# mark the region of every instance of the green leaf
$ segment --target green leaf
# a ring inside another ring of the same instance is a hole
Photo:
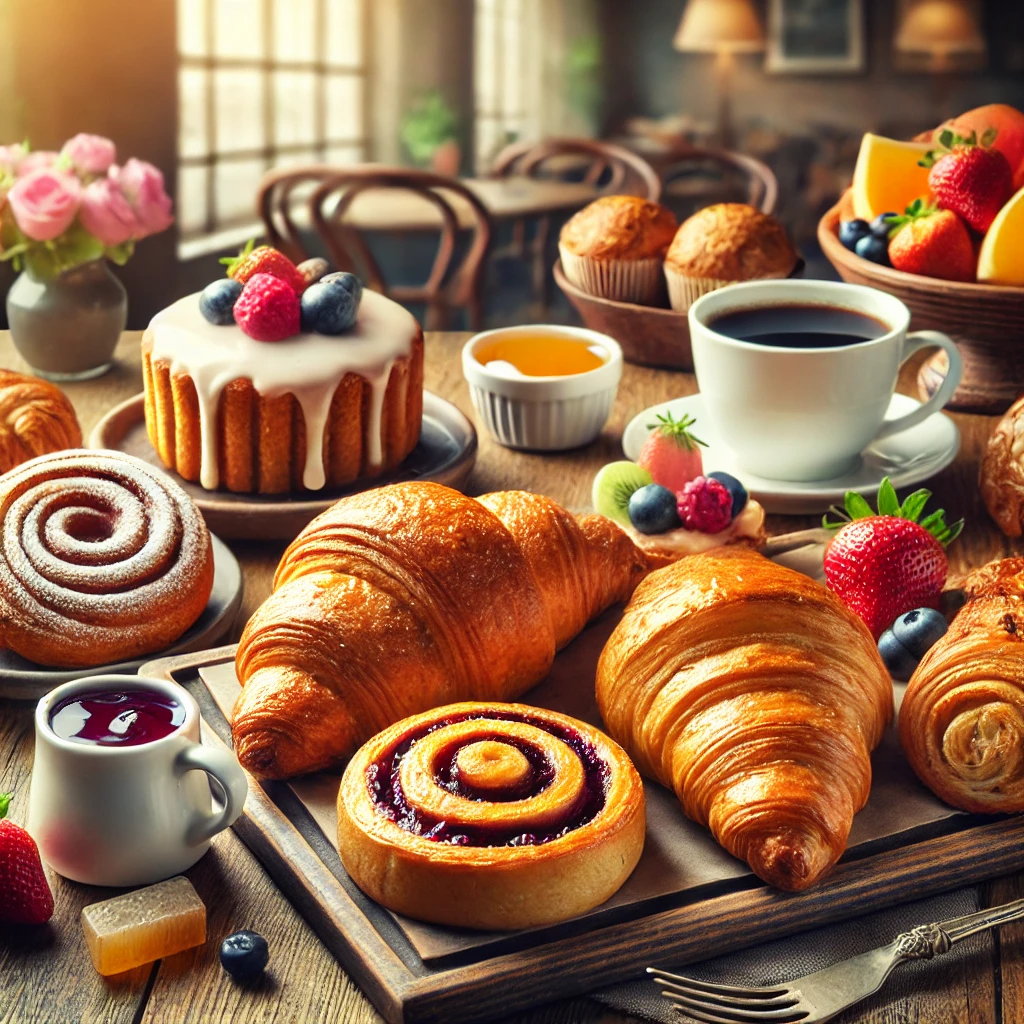
[[[981,135],[981,145],[986,148],[992,146],[998,136],[998,130],[994,127],[990,127]]]
[[[230,277],[235,266],[250,255],[254,249],[255,245],[255,238],[250,238],[245,245],[236,256],[223,257],[219,259],[219,263],[227,267],[227,276]]]
[[[926,489],[921,489],[914,492],[905,499],[900,511],[900,516],[913,522],[917,522],[927,503],[932,496],[932,492]]]
[[[0,793],[0,819],[5,818],[7,814],[12,795],[8,793]]]
[[[120,245],[106,248],[103,254],[109,259],[118,266],[124,266],[133,254],[135,242],[130,240]]]
[[[0,252],[0,261],[5,261],[13,259],[26,252],[30,249],[30,243],[18,243]]]
[[[922,528],[929,532],[933,532],[933,528],[940,530],[946,529],[944,519],[945,513],[944,509],[939,509],[932,513],[919,523]]]
[[[896,492],[887,476],[881,483],[878,494],[878,514],[886,516],[898,516],[900,513],[900,504]]]
[[[845,496],[845,508],[851,519],[856,519],[872,517],[876,514],[864,497],[858,493],[853,491],[848,491]]]
[[[949,129],[944,129],[939,136],[939,142],[941,146],[947,149],[951,148],[956,137],[953,131]]]

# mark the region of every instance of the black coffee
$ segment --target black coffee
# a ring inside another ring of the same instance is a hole
[[[863,313],[835,306],[819,304],[781,304],[739,309],[721,314],[709,322],[708,326],[716,332],[730,338],[773,347],[802,349],[844,347],[880,337],[888,333],[890,328],[880,320]]]

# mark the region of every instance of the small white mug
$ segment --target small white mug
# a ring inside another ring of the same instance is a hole
[[[35,716],[35,751],[29,798],[28,829],[37,842],[43,860],[58,873],[75,881],[96,885],[122,887],[150,884],[185,871],[208,850],[212,837],[230,825],[241,813],[248,789],[245,774],[229,752],[200,744],[198,704],[184,688],[167,681],[120,675],[98,675],[63,684],[38,701]],[[57,736],[50,722],[52,712],[63,700],[90,691],[152,690],[177,702],[184,710],[184,720],[168,734],[149,742],[120,746],[100,745]],[[220,808],[213,809],[208,775],[219,792]]]
[[[938,331],[908,332],[910,313],[904,302],[885,292],[864,286],[830,281],[785,279],[738,283],[704,295],[690,307],[688,315],[695,372],[706,411],[723,440],[734,451],[739,465],[757,476],[789,481],[818,481],[837,477],[855,467],[861,452],[872,443],[920,423],[947,404],[960,381],[963,361],[953,340]],[[859,312],[882,322],[889,329],[880,337],[841,347],[821,348],[774,347],[731,338],[714,331],[714,319],[729,312],[789,304],[823,306]],[[897,384],[900,366],[916,351],[934,346],[947,351],[950,369],[936,394],[916,410],[894,419],[884,418]]]

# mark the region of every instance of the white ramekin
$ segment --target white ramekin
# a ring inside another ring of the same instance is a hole
[[[549,325],[523,325],[492,330],[477,334],[462,349],[462,365],[476,413],[498,442],[510,448],[538,450],[567,450],[590,443],[599,435],[610,413],[622,372],[622,352],[618,343],[606,335],[583,328]],[[476,359],[475,352],[482,346],[502,337],[540,333],[582,341],[601,347],[609,356],[602,366],[580,374],[554,376],[508,377],[490,372]]]

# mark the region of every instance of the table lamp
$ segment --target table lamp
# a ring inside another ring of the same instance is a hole
[[[718,80],[719,98],[718,130],[722,145],[727,149],[732,143],[731,106],[732,79],[735,54],[759,52],[764,49],[764,35],[757,16],[749,0],[689,0],[685,8],[678,28],[673,40],[673,46],[678,52],[711,53],[716,55],[715,67]]]
[[[901,53],[927,55],[930,60],[929,71],[940,72],[951,69],[951,56],[962,54],[984,54],[986,45],[971,10],[960,0],[919,0],[907,10],[898,28],[895,40],[895,49]]]

